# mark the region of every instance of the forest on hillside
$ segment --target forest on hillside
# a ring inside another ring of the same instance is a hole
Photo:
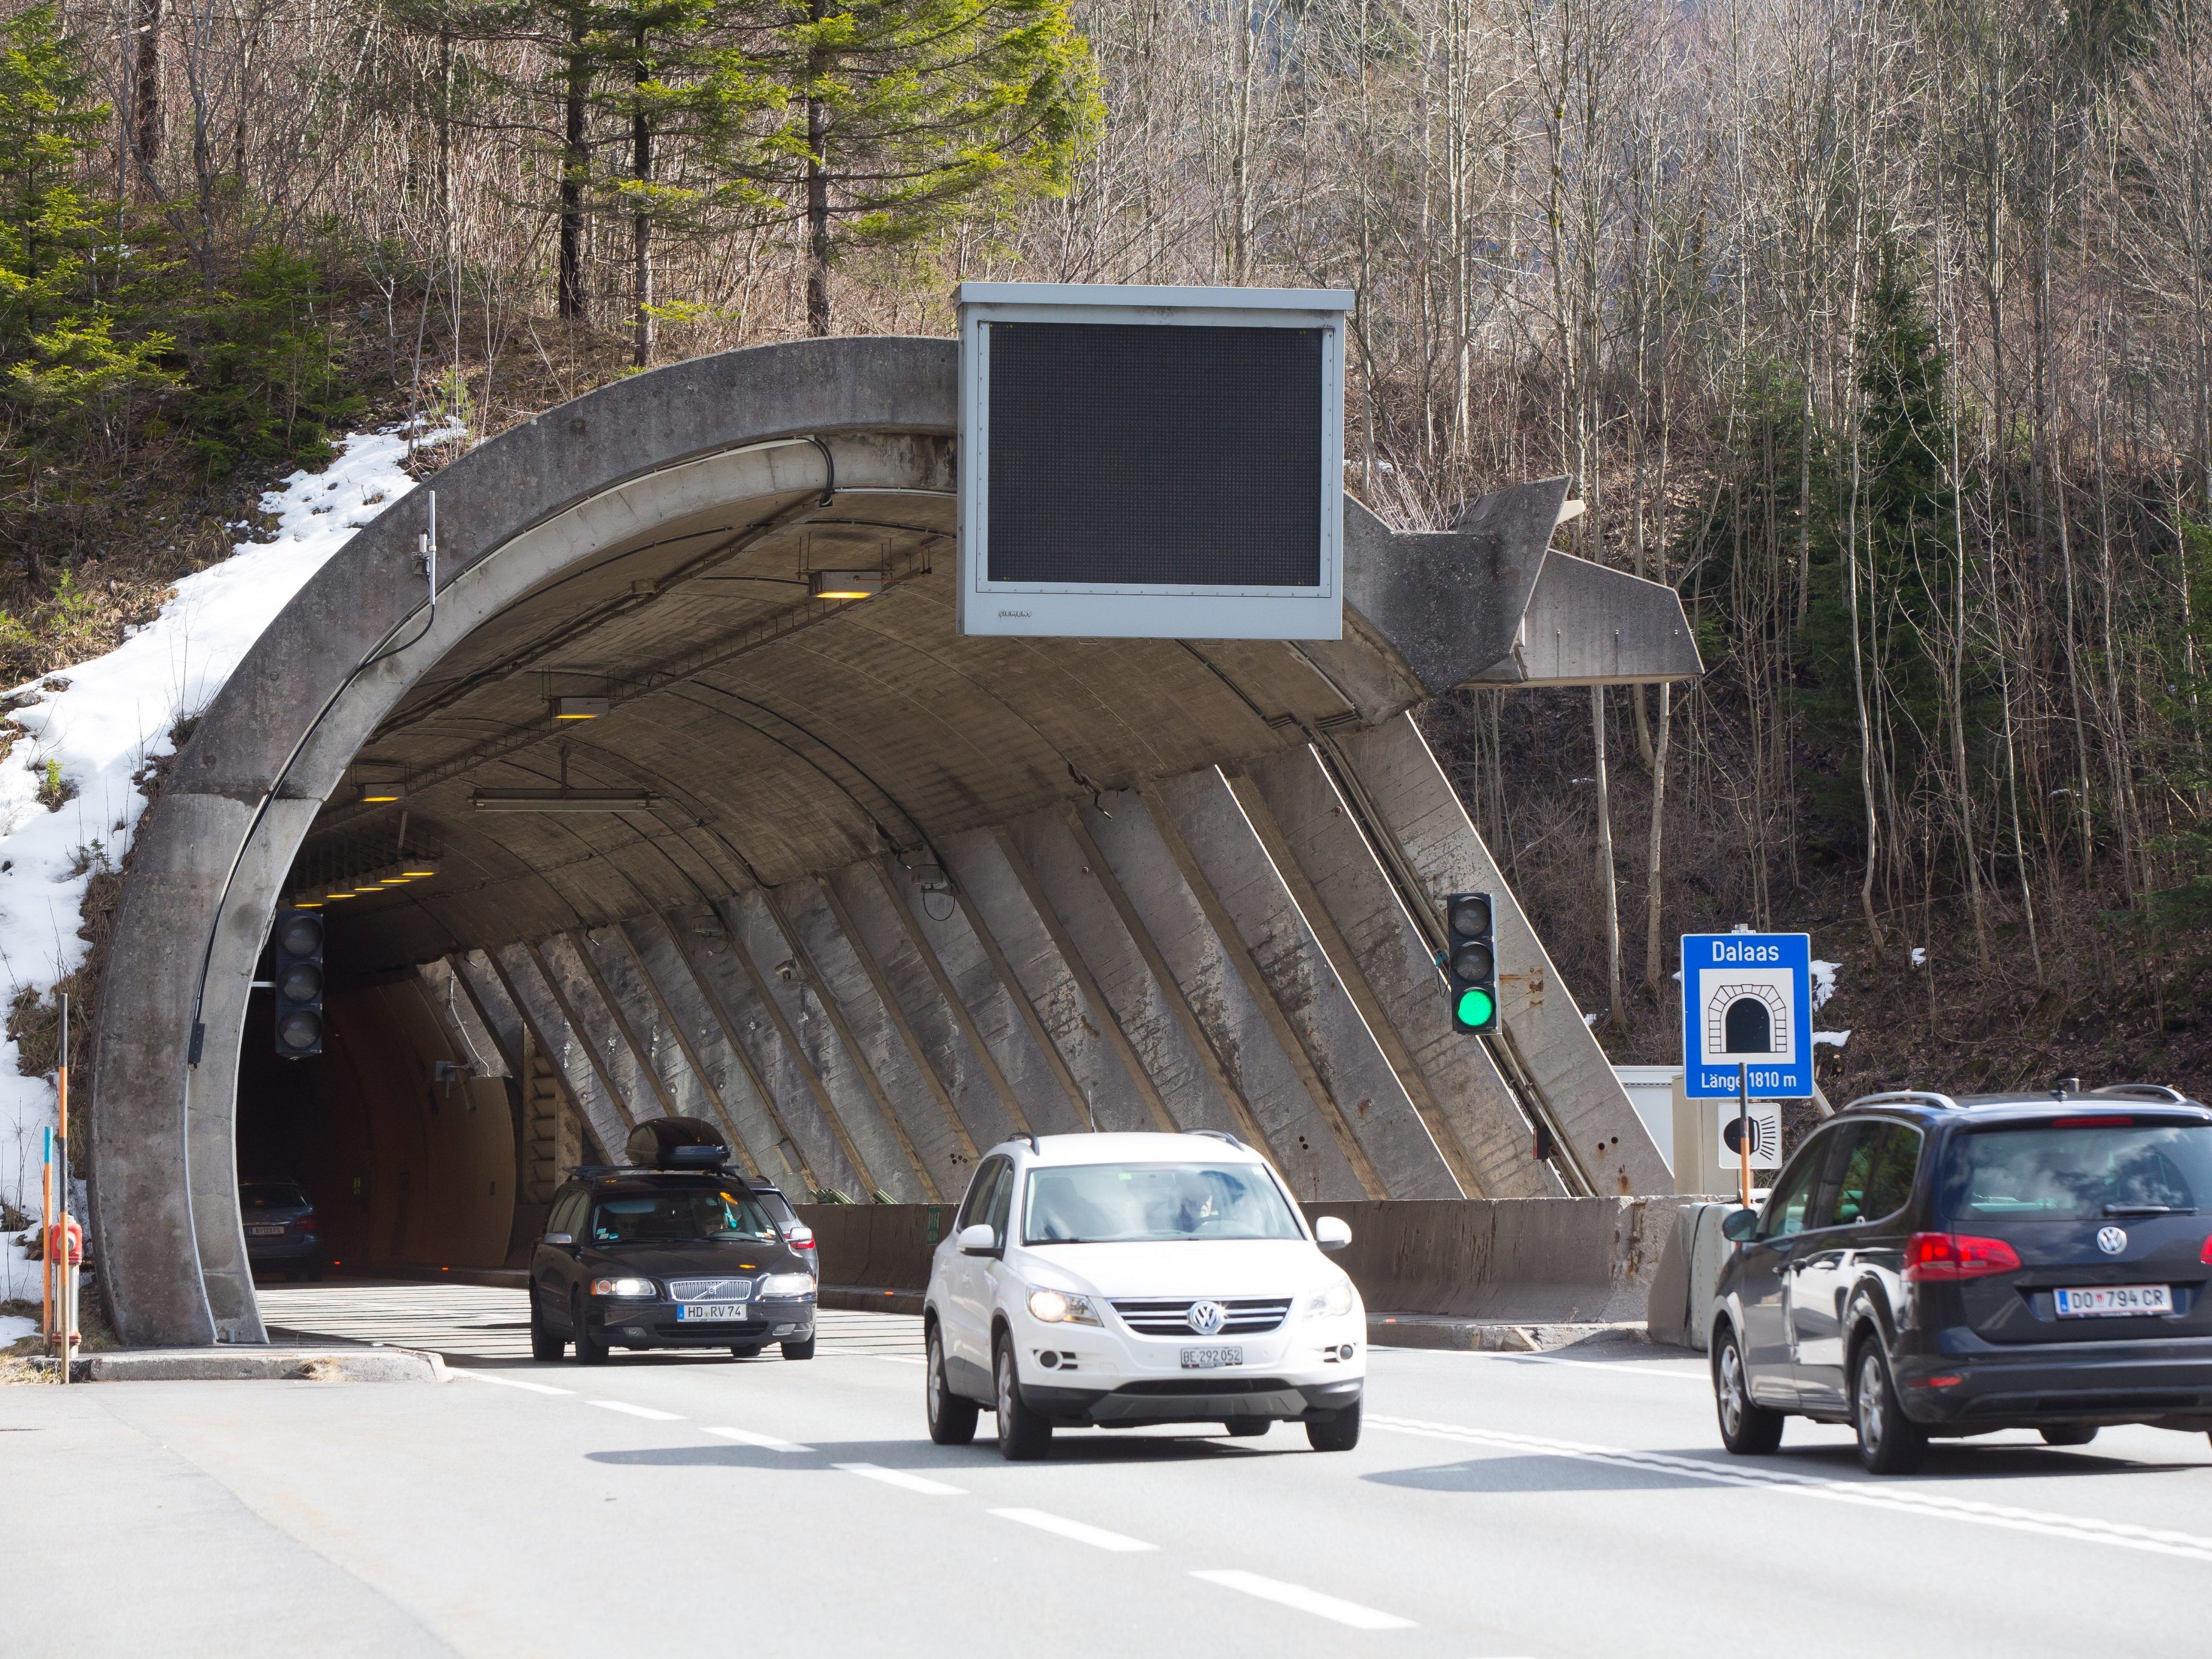
[[[1397,525],[1433,528],[1486,488],[1567,471],[1588,504],[1562,544],[1680,589],[1710,669],[1697,686],[1460,696],[1426,716],[1430,734],[1617,1060],[1670,1054],[1674,935],[1734,923],[1805,930],[1844,970],[1823,1022],[1852,1036],[1821,1053],[1829,1091],[2132,1075],[2212,1087],[2212,1027],[2196,1010],[2212,924],[2207,729],[2212,711],[2212,0],[54,0],[0,25],[0,656],[21,676],[70,661],[146,612],[167,580],[219,550],[252,493],[349,426],[411,415],[457,418],[480,436],[620,374],[690,355],[814,332],[945,332],[960,278],[1336,286],[1355,290],[1346,487]]]

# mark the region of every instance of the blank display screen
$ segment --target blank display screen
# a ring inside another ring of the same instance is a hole
[[[993,582],[1313,588],[1321,582],[1323,331],[1303,328],[1000,322],[989,324],[988,579]]]

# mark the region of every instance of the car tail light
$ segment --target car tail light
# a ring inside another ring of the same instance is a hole
[[[2002,1239],[1945,1233],[1924,1232],[1912,1235],[1906,1246],[1904,1277],[1918,1282],[1960,1280],[2017,1271],[2022,1267],[2015,1249]]]
[[[311,1210],[294,1218],[292,1225],[302,1231],[313,1230],[317,1224],[317,1217],[315,1212]]]
[[[2212,1237],[2208,1237],[2200,1253],[2200,1261],[2207,1265],[2212,1265]]]

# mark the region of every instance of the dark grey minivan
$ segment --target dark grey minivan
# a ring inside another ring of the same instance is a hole
[[[1783,1169],[1763,1209],[1737,1211],[1723,1225],[1735,1247],[1721,1274],[1711,1335],[1712,1372],[1723,1443],[1738,1455],[1772,1452],[1790,1414],[1855,1425],[1862,1462],[1873,1473],[1904,1473],[1919,1465],[1929,1440],[2028,1426],[2053,1445],[2086,1445],[2103,1425],[2134,1423],[2212,1433],[2212,1110],[2164,1086],[2130,1085],[1964,1097],[1911,1091],[1858,1099],[1819,1127]]]

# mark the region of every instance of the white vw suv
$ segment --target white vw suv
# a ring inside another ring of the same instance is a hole
[[[978,1167],[953,1228],[936,1252],[925,1301],[927,1414],[933,1440],[945,1445],[970,1442],[981,1409],[994,1411],[1001,1453],[1013,1461],[1043,1456],[1054,1427],[1220,1421],[1232,1436],[1259,1435],[1278,1419],[1302,1419],[1315,1449],[1348,1450],[1358,1442],[1365,1364],[1365,1310],[1349,1278],[1321,1254],[1350,1243],[1344,1222],[1323,1216],[1310,1231],[1279,1176],[1262,1156],[1227,1135],[1202,1133],[1025,1136],[994,1147]]]

